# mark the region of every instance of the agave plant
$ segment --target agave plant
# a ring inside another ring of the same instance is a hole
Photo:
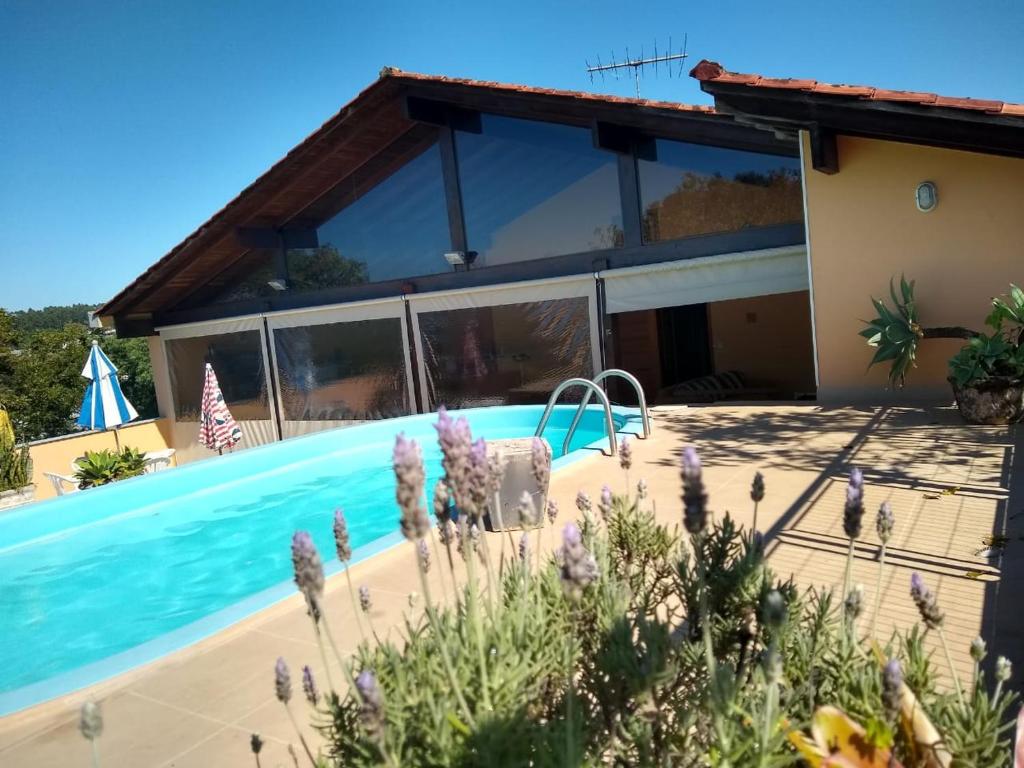
[[[909,370],[915,366],[917,347],[920,340],[930,338],[947,338],[972,339],[980,335],[976,332],[960,326],[944,327],[922,327],[919,322],[914,294],[915,282],[901,275],[898,293],[892,279],[890,282],[890,294],[895,311],[888,308],[881,299],[871,298],[878,316],[872,320],[859,333],[876,351],[868,367],[883,362],[892,361],[888,376],[890,384],[896,388],[903,388]],[[1020,304],[1006,303],[1008,312],[1013,305],[1024,316],[1024,295],[1020,295]],[[992,314],[999,313],[1000,323],[1004,317],[1001,309],[995,307]]]
[[[882,300],[871,298],[878,315],[860,333],[876,351],[868,367],[881,362],[892,361],[889,376],[890,383],[896,387],[902,387],[909,369],[915,365],[917,345],[924,334],[918,322],[916,304],[914,298],[914,281],[908,281],[901,275],[899,295],[890,279],[890,294],[896,311],[890,310]]]
[[[145,462],[144,455],[135,448],[127,447],[118,453],[109,450],[89,451],[76,461],[77,469],[74,476],[79,482],[79,488],[83,489],[103,485],[120,480],[140,475],[144,472]]]

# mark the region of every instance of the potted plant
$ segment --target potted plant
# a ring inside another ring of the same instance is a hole
[[[77,469],[74,476],[79,482],[79,488],[83,489],[103,485],[143,474],[145,466],[145,459],[143,454],[135,448],[126,447],[119,453],[108,450],[94,451],[87,451],[84,456],[76,461]]]
[[[899,293],[890,283],[890,294],[896,311],[889,309],[882,300],[871,299],[878,314],[860,333],[876,351],[870,365],[891,360],[889,381],[896,388],[903,387],[909,369],[915,365],[917,345],[924,338],[960,338],[967,342],[949,362],[949,380],[961,415],[971,424],[1008,424],[1020,420],[1024,414],[1024,292],[1011,283],[1009,295],[993,298],[991,311],[985,322],[992,332],[985,334],[962,327],[923,327],[919,324],[914,296],[914,282],[901,277]]]
[[[5,509],[31,501],[34,495],[34,486],[31,482],[32,473],[28,447],[16,445],[13,429],[7,411],[0,406],[0,509]]]

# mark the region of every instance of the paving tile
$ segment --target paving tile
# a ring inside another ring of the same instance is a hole
[[[114,695],[102,703],[104,731],[97,743],[102,765],[112,766],[127,765],[139,768],[158,765],[180,753],[185,746],[197,743],[219,730],[221,726],[211,720],[157,703],[126,692]],[[5,765],[39,768],[90,764],[89,745],[79,732],[76,721],[64,724],[42,735],[0,753],[0,761]]]
[[[868,632],[878,570],[873,513],[882,499],[893,503],[897,522],[883,579],[878,624],[880,637],[918,622],[908,587],[911,571],[921,570],[946,613],[944,629],[956,669],[966,678],[972,672],[967,646],[976,634],[985,634],[994,650],[1014,655],[1024,637],[1024,614],[1013,607],[1024,578],[1024,478],[1020,465],[1021,429],[979,428],[964,426],[954,410],[901,407],[832,409],[797,405],[656,409],[653,438],[633,441],[634,462],[627,478],[615,458],[595,456],[554,473],[550,495],[561,507],[555,526],[539,531],[543,551],[558,547],[561,527],[576,516],[575,495],[582,487],[596,500],[605,482],[619,492],[645,478],[658,520],[671,527],[680,521],[678,457],[683,445],[694,445],[701,451],[712,510],[750,526],[754,519],[748,491],[755,469],[765,475],[768,492],[758,511],[758,527],[768,534],[771,568],[807,587],[838,587],[844,579],[846,543],[841,522],[845,486],[851,466],[865,466],[868,478],[866,531],[856,550],[854,582],[863,584],[867,594],[861,632]],[[255,730],[266,740],[261,764],[292,766],[285,745],[296,741],[293,728],[272,690],[272,666],[279,654],[292,666],[296,694],[291,704],[305,736],[315,745],[321,744],[299,690],[299,668],[308,662],[324,687],[323,664],[301,596],[295,595],[220,635],[105,685],[0,721],[0,766],[88,764],[88,746],[77,732],[77,708],[84,695],[102,698],[108,729],[100,743],[105,765],[252,766],[248,735]],[[412,546],[402,544],[352,567],[352,582],[371,586],[373,628],[399,643],[404,620],[421,621],[423,601]],[[346,581],[340,573],[327,581],[326,617],[343,654],[350,654],[361,640]],[[493,559],[514,554],[519,536],[485,534]],[[995,559],[979,553],[984,535],[1006,531],[1010,543]],[[942,680],[948,680],[948,667],[934,631],[924,640]],[[429,580],[435,599],[452,594],[446,568],[434,567]],[[336,687],[345,690],[341,668],[328,659]],[[958,492],[933,498],[937,491],[954,488]],[[459,582],[466,576],[459,559]]]

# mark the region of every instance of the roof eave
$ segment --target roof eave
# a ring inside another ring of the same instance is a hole
[[[794,88],[765,87],[741,83],[701,80],[702,91],[714,97],[716,110],[752,125],[773,131],[822,130],[843,134],[1015,157],[1024,157],[1024,118],[955,108],[863,99],[855,95],[826,94]]]

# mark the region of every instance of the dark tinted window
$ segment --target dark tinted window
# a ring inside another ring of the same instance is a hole
[[[655,158],[637,160],[642,204],[644,242],[654,242],[691,236],[739,230],[743,228],[802,222],[803,214],[799,159],[660,139],[653,142]]]
[[[572,298],[478,308],[426,312],[418,315],[428,386],[429,408],[434,409],[442,404],[454,408],[512,403],[545,403],[554,388],[566,378],[592,375],[589,310],[587,298]]]
[[[616,156],[593,148],[590,131],[585,128],[486,115],[481,116],[482,132],[456,131],[456,144],[465,221],[469,248],[478,252],[478,265],[486,266],[613,247],[623,244]]]
[[[317,229],[319,248],[288,251],[289,290],[301,292],[407,278],[450,271],[442,255],[451,248],[439,148],[434,144],[365,193],[359,196]]]
[[[230,274],[224,278],[223,288],[198,302],[202,304],[214,304],[268,297],[276,293],[268,282],[276,277],[275,270],[274,253],[267,250],[255,250],[244,256],[238,265],[230,269]]]
[[[198,421],[201,410],[205,363],[211,363],[229,410],[237,421],[270,419],[260,331],[253,330],[188,338],[170,339],[166,343],[170,382],[177,421]]]
[[[298,421],[379,419],[405,415],[411,412],[408,394],[404,357],[405,343],[399,318],[387,318],[310,326],[275,329],[274,339],[285,419]]]

